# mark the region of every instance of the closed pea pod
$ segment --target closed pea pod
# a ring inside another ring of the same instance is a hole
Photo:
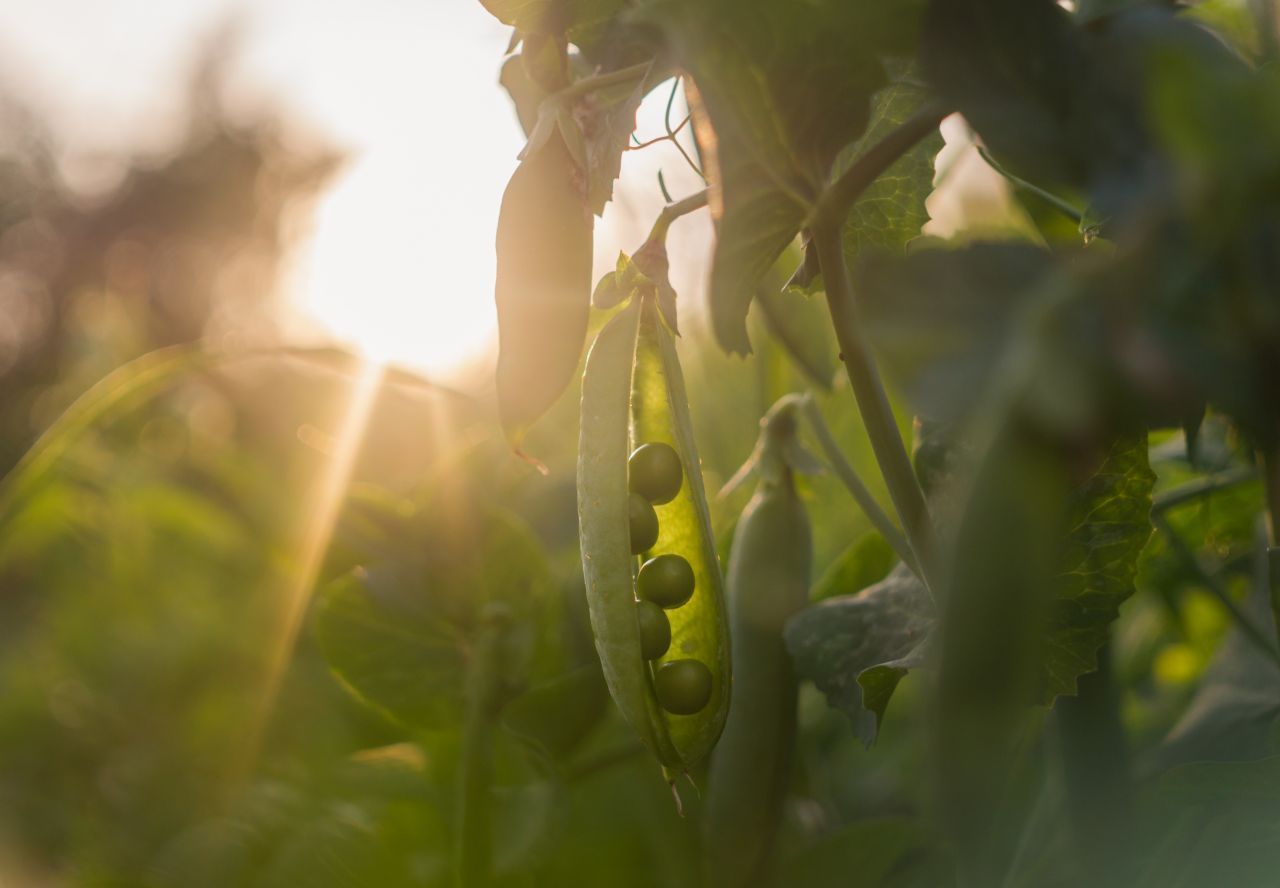
[[[651,297],[638,296],[606,324],[591,348],[584,371],[578,470],[578,500],[582,559],[593,632],[609,690],[623,714],[663,766],[670,781],[708,753],[723,728],[729,701],[729,641],[721,578],[682,377],[673,338]],[[667,444],[679,457],[683,482],[670,501],[656,504],[657,536],[638,547],[647,559],[671,553],[687,562],[693,577],[693,594],[661,611],[670,626],[671,642],[661,655],[647,662],[643,656],[637,609],[630,502],[627,459],[640,444]],[[675,711],[661,703],[654,685],[657,673],[678,660],[698,663],[675,668],[700,692],[704,674],[707,693],[682,695]]]
[[[728,566],[727,593],[733,652],[734,683],[728,723],[712,758],[704,819],[704,859],[707,884],[730,887],[765,883],[782,804],[790,780],[796,729],[797,682],[782,638],[785,621],[808,604],[811,568],[811,532],[807,513],[795,490],[793,471],[808,458],[796,439],[798,397],[786,396],[763,419],[760,440],[751,459],[760,481],[735,530]]]

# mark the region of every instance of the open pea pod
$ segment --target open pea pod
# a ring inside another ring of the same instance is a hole
[[[730,675],[729,637],[722,581],[683,380],[672,336],[651,297],[636,298],[606,324],[591,348],[584,372],[578,469],[578,497],[581,549],[592,627],[608,687],[621,711],[672,779],[708,753],[721,733],[728,711]],[[656,543],[643,555],[677,554],[688,561],[694,576],[694,593],[684,604],[666,610],[672,640],[664,655],[648,661],[642,655],[629,524],[628,455],[643,443],[666,443],[679,454],[684,480],[674,500],[655,506],[659,529]],[[693,714],[679,715],[664,709],[655,691],[654,677],[668,662],[695,659],[709,670],[711,681],[707,702]]]

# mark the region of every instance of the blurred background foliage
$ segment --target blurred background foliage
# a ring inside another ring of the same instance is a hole
[[[493,742],[494,859],[502,885],[691,885],[696,834],[605,695],[585,618],[573,486],[577,391],[566,393],[524,443],[551,468],[545,477],[508,455],[490,401],[393,370],[372,379],[356,357],[334,350],[278,351],[272,291],[295,227],[344,159],[322,144],[303,152],[281,137],[277,120],[229,121],[217,101],[220,49],[213,48],[189,87],[187,136],[163,161],[139,156],[113,190],[86,200],[59,180],[38,110],[0,103],[0,470],[10,471],[50,427],[61,458],[31,484],[0,499],[0,886],[339,886],[448,884],[458,774],[468,752],[467,711],[479,680],[503,715]],[[1211,414],[1200,431],[1194,467],[1180,433],[1152,440],[1159,530],[1141,557],[1136,594],[1124,604],[1104,660],[1137,773],[1148,776],[1138,806],[1198,798],[1174,831],[1153,828],[1152,842],[1194,844],[1200,815],[1212,809],[1214,830],[1246,830],[1253,814],[1204,802],[1210,786],[1278,780],[1273,763],[1248,771],[1189,762],[1259,760],[1275,753],[1278,668],[1234,628],[1224,598],[1274,635],[1265,602],[1249,599],[1263,492],[1246,466],[1252,458],[1227,423]],[[867,750],[845,717],[806,684],[801,697],[800,769],[784,815],[784,884],[938,884],[946,852],[921,824],[927,735],[921,679],[905,677],[875,746]],[[682,316],[682,350],[708,490],[717,491],[750,454],[758,419],[780,395],[831,382],[819,401],[835,434],[882,504],[888,500],[840,377],[795,366],[758,312],[752,314],[754,356],[726,358],[694,310]],[[815,530],[816,597],[853,593],[883,578],[893,562],[841,486],[825,474],[801,482]],[[934,196],[936,234],[992,232],[1045,242],[1078,236],[1047,223],[1043,205],[990,175],[979,189],[959,168],[974,161],[966,136],[953,132],[939,168],[960,183]],[[108,372],[155,349],[199,342],[231,356],[194,362],[79,431],[57,427],[55,418]],[[1026,792],[1018,884],[1077,884],[1062,829]],[[1064,786],[1046,750],[1060,740],[1053,727],[1032,738],[1017,769],[1023,787]],[[1202,9],[1247,51],[1255,40],[1238,3],[1211,2]],[[714,524],[726,547],[746,490],[713,501]],[[1170,494],[1209,477],[1232,479],[1218,491],[1186,500]],[[501,647],[499,675],[475,677],[483,644]],[[800,324],[814,354],[833,354],[828,330]],[[353,453],[343,458],[344,437],[357,416],[366,416]],[[789,290],[792,316],[802,322],[813,298]],[[1195,872],[1213,852],[1211,831],[1202,858],[1166,858]],[[683,791],[691,819],[699,799]]]

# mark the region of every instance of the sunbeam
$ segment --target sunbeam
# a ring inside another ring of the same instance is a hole
[[[271,650],[264,673],[261,696],[245,737],[243,752],[233,770],[233,778],[243,778],[252,772],[265,730],[270,720],[284,675],[292,658],[299,630],[334,530],[386,369],[383,363],[367,361],[353,382],[341,422],[328,450],[329,463],[317,479],[313,493],[299,504],[301,519],[290,569],[282,585],[276,646]]]

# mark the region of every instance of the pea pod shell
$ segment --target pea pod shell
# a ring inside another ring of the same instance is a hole
[[[706,755],[723,729],[729,701],[729,641],[723,589],[682,378],[672,337],[649,300],[636,299],[605,326],[590,351],[584,375],[578,471],[580,538],[592,627],[607,683],[617,705],[645,743],[669,771],[678,772]],[[627,523],[627,461],[632,426],[638,441],[661,441],[672,445],[680,455],[687,482],[673,501],[657,507],[660,533],[653,552],[676,552],[691,561],[697,585],[691,602],[667,612],[672,628],[672,647],[653,667],[673,659],[694,658],[704,663],[713,675],[712,700],[696,715],[679,716],[663,711],[654,695],[649,665],[642,658],[635,615],[633,567]]]
[[[641,308],[635,301],[605,324],[591,348],[584,369],[577,476],[580,545],[591,625],[606,682],[616,704],[642,740],[664,765],[679,766],[680,757],[672,742],[650,683],[649,667],[642,656],[634,600],[628,512],[627,464],[631,382]]]
[[[702,758],[716,745],[729,711],[731,662],[730,638],[723,583],[693,431],[686,390],[672,334],[655,301],[647,298],[643,304],[632,389],[632,417],[636,443],[667,443],[679,454],[686,482],[673,500],[656,508],[659,519],[659,537],[650,554],[677,553],[687,559],[695,576],[694,592],[689,602],[668,611],[673,640],[666,654],[654,663],[655,668],[673,660],[696,659],[708,667],[712,676],[711,698],[704,708],[691,716],[663,713],[671,738],[685,765]]]
[[[791,468],[777,458],[767,432],[761,436],[764,456],[759,487],[743,512],[734,535],[728,566],[728,607],[733,646],[734,683],[728,723],[712,757],[704,824],[704,865],[712,884],[731,887],[753,884],[768,865],[791,772],[796,730],[797,681],[782,636],[787,619],[807,605],[811,573],[812,538],[808,515],[795,490]]]

